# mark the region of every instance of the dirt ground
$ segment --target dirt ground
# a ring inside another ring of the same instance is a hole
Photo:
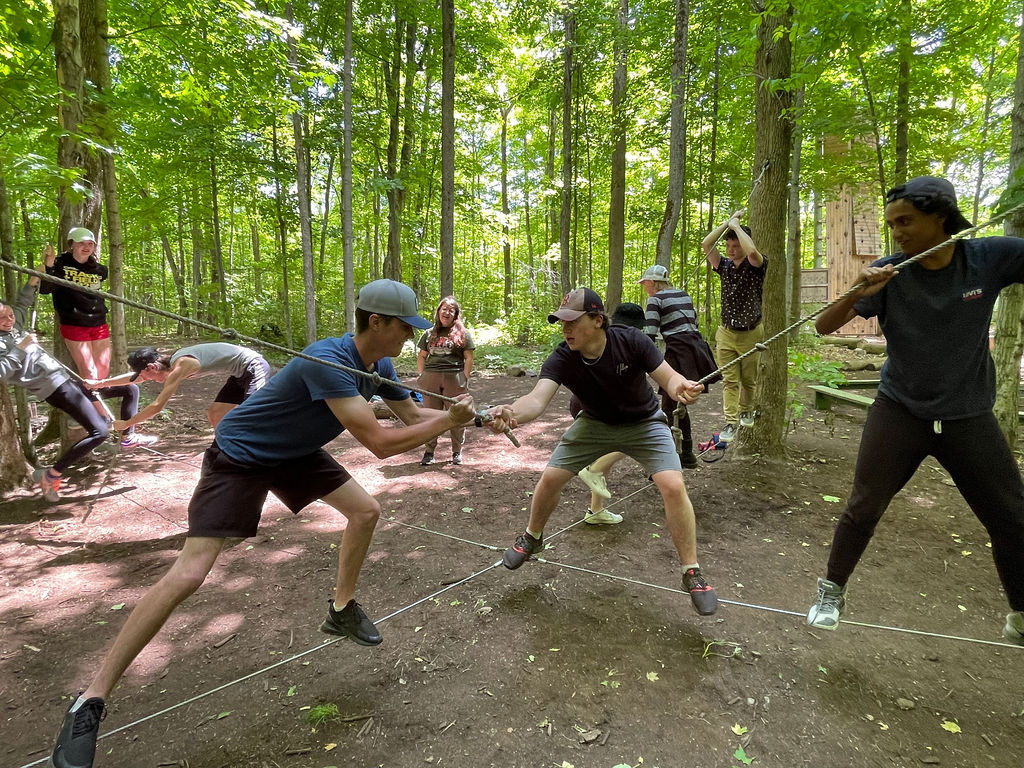
[[[358,588],[358,598],[380,627],[385,642],[375,649],[329,640],[318,631],[332,589],[342,518],[320,503],[293,517],[273,498],[265,509],[260,535],[228,550],[201,591],[186,602],[128,672],[109,703],[95,764],[104,768],[402,766],[706,767],[775,766],[1014,766],[1024,764],[1024,649],[999,645],[1006,602],[994,571],[986,534],[937,465],[928,461],[890,508],[850,585],[847,620],[921,631],[916,635],[845,622],[835,633],[812,631],[802,621],[826,561],[831,531],[848,493],[864,413],[848,407],[829,419],[807,407],[790,437],[788,461],[772,463],[732,456],[685,473],[697,516],[702,565],[724,603],[713,617],[698,617],[683,593],[658,494],[635,463],[623,463],[610,483],[622,525],[578,526],[590,495],[578,480],[570,484],[549,526],[547,559],[511,572],[498,565],[501,552],[525,525],[530,492],[569,417],[562,392],[544,417],[519,429],[520,449],[484,430],[471,430],[463,466],[451,466],[443,437],[435,466],[422,468],[417,451],[380,462],[346,435],[329,447],[360,483],[379,497],[384,510]],[[100,450],[85,469],[71,472],[62,503],[41,518],[42,501],[28,492],[3,500],[0,524],[3,589],[0,593],[0,766],[17,767],[45,762],[69,696],[83,687],[138,597],[164,573],[183,541],[187,506],[210,435],[203,412],[220,382],[186,383],[166,419],[153,422],[160,452]],[[478,404],[510,401],[535,381],[486,375],[474,385]],[[704,438],[721,425],[719,389],[692,409],[697,434]],[[335,714],[313,725],[312,713]]]

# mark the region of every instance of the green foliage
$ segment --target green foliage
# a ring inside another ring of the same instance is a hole
[[[327,721],[340,717],[340,712],[338,706],[333,703],[327,703],[314,706],[306,713],[306,720],[314,727],[318,727]]]
[[[812,351],[805,351],[791,347],[789,354],[789,370],[790,376],[811,383],[819,383],[832,387],[840,385],[847,380],[841,370],[841,363],[837,361],[824,360]]]

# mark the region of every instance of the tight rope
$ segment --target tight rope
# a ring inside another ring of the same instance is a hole
[[[754,345],[754,347],[731,361],[699,379],[696,383],[704,384],[721,374],[722,372],[751,355],[766,350],[768,345],[787,335],[793,330],[816,318],[866,285],[866,282],[859,282],[832,301],[824,305],[817,310],[795,321],[771,337]],[[894,270],[898,273],[908,266],[938,252],[960,240],[1002,221],[1015,213],[1024,209],[1024,201],[983,223],[956,233],[943,242],[894,266]]]
[[[348,373],[371,379],[377,386],[386,381],[376,372],[363,371],[317,357],[254,337],[245,335],[230,327],[222,327],[196,319],[190,318],[129,299],[98,289],[88,287],[0,259],[0,265],[87,294],[136,308],[140,310],[217,333],[226,338],[242,341],[248,344],[274,350],[292,357],[296,357]],[[446,403],[454,404],[458,402],[455,398],[436,393],[413,385],[401,383],[402,388],[428,395]],[[474,421],[479,426],[493,421],[493,417],[484,410],[477,410]],[[503,432],[516,447],[521,446],[509,427]]]

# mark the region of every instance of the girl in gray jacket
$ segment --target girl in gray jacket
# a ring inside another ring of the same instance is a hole
[[[40,399],[65,412],[87,431],[85,437],[67,449],[50,468],[38,468],[34,473],[46,500],[52,502],[58,501],[61,478],[66,469],[104,441],[108,434],[108,426],[87,397],[81,384],[70,376],[64,367],[38,344],[33,333],[23,327],[26,314],[34,302],[39,280],[33,276],[22,289],[14,305],[0,301],[0,381],[23,387]]]

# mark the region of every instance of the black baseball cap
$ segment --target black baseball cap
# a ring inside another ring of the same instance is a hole
[[[945,228],[947,232],[958,232],[972,227],[971,223],[966,218],[959,209],[955,189],[951,182],[946,179],[932,176],[921,176],[910,179],[905,183],[889,190],[885,197],[887,204],[906,197],[919,198],[927,198],[944,201],[950,211],[946,215],[946,221]]]
[[[151,346],[145,346],[136,350],[129,354],[127,360],[129,365],[135,373],[129,380],[133,382],[137,379],[150,363],[154,363],[158,362],[160,358],[160,354],[157,349]]]
[[[564,297],[558,310],[548,315],[548,323],[555,323],[561,321],[572,321],[587,313],[604,313],[604,307],[600,296],[592,289],[581,287],[567,293]]]

